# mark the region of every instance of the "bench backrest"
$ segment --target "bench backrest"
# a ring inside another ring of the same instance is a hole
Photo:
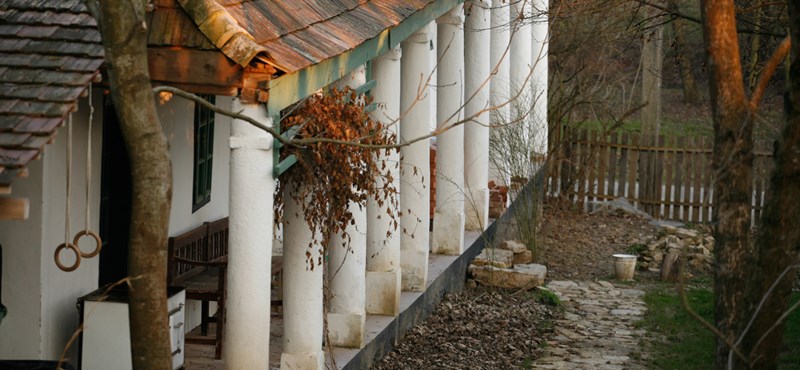
[[[207,248],[208,253],[206,257],[208,261],[215,261],[228,255],[228,218],[226,217],[216,221],[206,223],[208,227],[208,238],[207,240],[208,244]]]
[[[196,228],[177,236],[169,237],[168,250],[168,285],[179,285],[197,275],[206,271],[209,267],[193,265],[179,261],[174,257],[178,257],[188,260],[200,262],[211,262],[216,261],[227,256],[228,248],[228,217],[211,222],[206,222]]]

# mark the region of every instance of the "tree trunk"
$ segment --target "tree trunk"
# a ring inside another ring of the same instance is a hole
[[[146,0],[119,1],[115,0],[102,0],[92,6],[99,11],[98,21],[103,39],[109,70],[111,94],[121,126],[123,136],[130,157],[133,188],[129,258],[128,270],[131,278],[129,318],[133,369],[142,370],[171,369],[171,357],[166,298],[166,247],[171,199],[171,168],[166,140],[156,114],[147,61],[147,39],[148,31],[144,20]]]
[[[714,269],[715,322],[718,329],[729,342],[734,342],[737,334],[741,332],[747,322],[748,303],[745,295],[748,279],[752,277],[747,271],[753,254],[749,242],[753,152],[752,147],[753,120],[745,96],[736,29],[735,7],[732,0],[702,0],[701,5],[704,22],[704,33],[709,70],[709,83],[715,134],[712,165],[716,180],[714,186],[715,210],[712,221],[716,243],[715,250],[716,263]],[[718,339],[715,354],[715,367],[721,370],[726,368],[729,349],[724,340]],[[737,359],[735,367],[741,369],[742,365]]]
[[[789,89],[785,103],[787,121],[780,139],[775,150],[776,165],[772,173],[765,208],[762,214],[757,242],[758,252],[755,265],[759,268],[753,272],[754,281],[749,292],[752,302],[758,302],[785,270],[797,262],[798,247],[800,247],[800,228],[798,224],[800,217],[800,189],[797,185],[800,181],[800,60],[800,45],[793,40],[800,40],[800,6],[795,2],[789,2],[790,34],[792,39]],[[748,354],[753,362],[751,367],[759,369],[776,369],[778,357],[782,348],[784,325],[780,324],[764,337],[765,334],[787,308],[794,282],[795,269],[779,281],[771,295],[769,295],[742,344],[743,351]]]
[[[644,106],[641,112],[641,145],[646,146],[657,146],[661,115],[661,92],[663,64],[663,39],[664,29],[663,25],[652,25],[655,21],[650,21],[652,27],[645,31],[643,36],[642,57],[642,96],[641,101]],[[656,189],[657,185],[655,179],[656,155],[651,152],[642,152],[640,156],[640,173],[645,175],[641,177],[640,187],[642,192],[642,199],[645,200],[643,210],[650,214],[655,214]],[[649,12],[648,16],[654,17],[659,13],[655,12]]]
[[[758,65],[760,60],[759,53],[762,44],[761,35],[757,33],[750,36],[749,49],[749,60],[747,69],[748,81],[748,90],[752,92],[755,87],[759,76],[759,70]],[[755,31],[760,31],[763,15],[763,11],[761,8],[762,3],[758,0],[757,4],[747,4],[754,7],[755,7],[755,19],[753,27]]]
[[[675,57],[677,62],[682,83],[684,103],[695,105],[699,104],[700,100],[700,93],[694,75],[694,67],[690,57],[687,56],[687,52],[691,49],[687,43],[687,34],[686,29],[687,25],[687,21],[683,19],[677,18],[671,22],[675,46]],[[669,5],[670,9],[675,12],[679,12],[680,8],[677,0],[672,0]]]

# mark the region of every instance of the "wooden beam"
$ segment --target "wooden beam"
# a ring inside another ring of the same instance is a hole
[[[235,87],[218,86],[210,85],[187,84],[173,83],[154,83],[154,86],[159,85],[167,85],[173,87],[195,94],[204,94],[228,96],[237,96],[239,89]]]
[[[150,76],[152,81],[172,85],[191,85],[220,86],[229,89],[235,87],[240,89],[243,85],[244,69],[220,52],[171,48],[158,48],[150,47],[148,51],[148,61],[150,68]]]
[[[435,0],[405,19],[395,27],[383,31],[373,38],[365,41],[353,49],[298,71],[278,77],[269,81],[269,91],[268,112],[273,115],[279,114],[282,109],[312,94],[345,75],[350,71],[379,56],[400,43],[422,27],[448,11],[465,0]]]
[[[29,216],[29,200],[26,198],[0,198],[0,220],[26,220]]]

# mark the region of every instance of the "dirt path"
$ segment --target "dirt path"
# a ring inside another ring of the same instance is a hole
[[[642,296],[646,293],[639,289],[606,281],[588,282],[578,282],[564,280],[549,282],[546,287],[559,296],[563,304],[565,312],[563,316],[554,321],[554,335],[548,338],[548,345],[542,357],[538,358],[532,368],[537,369],[595,369],[610,370],[633,369],[647,369],[640,361],[645,356],[641,352],[640,338],[644,337],[645,331],[634,328],[634,323],[640,320],[646,311]]]

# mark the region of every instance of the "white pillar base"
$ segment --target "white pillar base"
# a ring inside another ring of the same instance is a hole
[[[424,291],[426,287],[427,274],[429,265],[427,249],[423,251],[416,249],[405,249],[400,251],[402,266],[402,276],[401,285],[403,291]]]
[[[432,235],[432,252],[436,254],[454,255],[458,255],[463,252],[463,248],[465,221],[465,214],[462,212],[442,212],[436,211],[434,217],[434,229]]]
[[[315,370],[321,370],[325,369],[325,358],[323,350],[318,352],[308,353],[281,353],[281,361],[280,368],[285,370],[292,369]]]
[[[465,229],[471,231],[484,231],[488,226],[489,216],[489,189],[487,188],[471,190],[469,193],[470,198],[466,200],[465,210],[466,216]]]
[[[399,307],[401,291],[401,274],[399,269],[395,270],[382,272],[376,272],[366,271],[366,312],[369,314],[393,316],[397,316],[400,312]]]
[[[328,336],[333,346],[349,348],[362,348],[364,345],[365,319],[365,315],[350,313],[328,313],[327,317],[328,325]]]

